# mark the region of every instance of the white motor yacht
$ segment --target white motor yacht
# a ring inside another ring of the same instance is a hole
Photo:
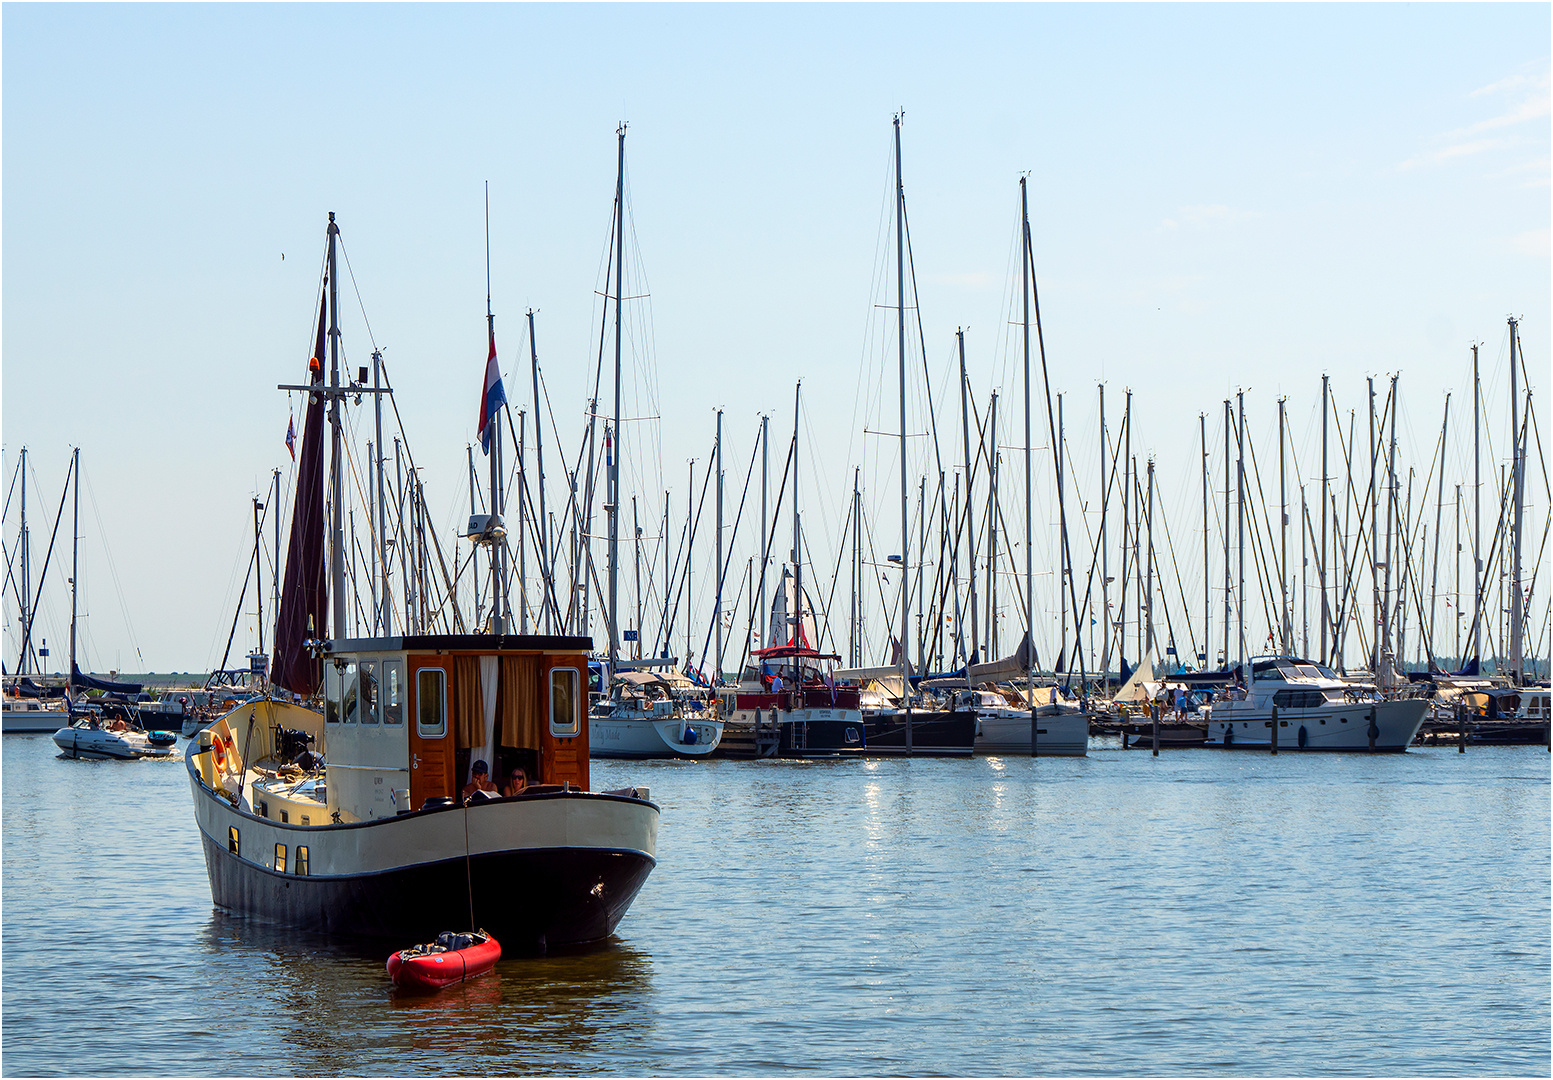
[[[1420,728],[1429,704],[1423,697],[1384,699],[1373,683],[1349,683],[1323,664],[1290,656],[1254,657],[1249,665],[1251,677],[1246,688],[1230,687],[1224,699],[1215,699],[1210,708],[1205,745],[1227,748],[1271,749],[1276,718],[1278,747],[1287,749],[1405,751]]]

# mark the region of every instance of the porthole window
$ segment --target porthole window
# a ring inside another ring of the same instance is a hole
[[[277,873],[284,873],[286,870],[287,850],[286,845],[277,843],[275,846],[274,859],[274,868]]]
[[[573,668],[555,668],[550,673],[550,728],[552,736],[565,738],[578,736],[580,729],[579,671]]]
[[[310,871],[309,864],[309,850],[307,846],[299,846],[296,851],[295,874],[302,876],[309,875]]]
[[[239,831],[237,827],[233,826],[229,828],[229,852],[235,855],[240,855],[240,842]]]

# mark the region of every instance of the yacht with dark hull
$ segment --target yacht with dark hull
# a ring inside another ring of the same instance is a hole
[[[587,727],[583,713],[588,638],[468,635],[340,641],[323,646],[324,713],[272,698],[246,703],[199,732],[184,754],[214,901],[223,908],[321,932],[411,941],[472,921],[518,952],[599,941],[611,934],[655,864],[658,810],[643,789],[589,792]],[[474,760],[493,760],[504,778],[518,765],[539,781],[517,794],[461,799],[461,782]]]
[[[195,731],[184,755],[214,903],[227,910],[330,935],[394,940],[399,947],[457,928],[484,929],[517,954],[602,941],[613,932],[655,864],[659,810],[643,788],[590,792],[587,681],[590,637],[508,634],[512,608],[496,585],[490,633],[465,634],[457,610],[436,614],[373,589],[370,636],[349,639],[328,629],[348,627],[342,509],[344,401],[393,392],[365,375],[343,386],[340,377],[335,224],[331,213],[316,340],[305,384],[280,387],[307,395],[290,537],[269,671],[261,655],[254,667],[260,693]],[[480,537],[500,565],[500,410],[504,404],[493,329],[481,413],[482,436],[492,433],[493,513]],[[329,475],[334,498],[324,502],[325,409],[332,437]],[[375,514],[373,545],[386,551],[387,522]],[[412,628],[393,632],[401,612]],[[378,457],[377,485],[386,483]]]

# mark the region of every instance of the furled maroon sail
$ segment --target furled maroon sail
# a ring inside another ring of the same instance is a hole
[[[323,483],[323,432],[325,394],[310,392],[304,421],[295,502],[277,624],[271,678],[273,684],[305,696],[313,695],[321,682],[321,663],[304,646],[309,637],[327,638],[327,591],[324,546],[325,529]],[[315,348],[309,364],[309,383],[322,387],[327,321],[327,281],[321,303]]]

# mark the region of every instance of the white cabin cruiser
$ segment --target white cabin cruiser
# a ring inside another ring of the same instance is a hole
[[[589,717],[589,744],[591,757],[636,759],[705,757],[713,752],[721,741],[724,726],[721,720],[701,712],[693,717],[676,698],[669,682],[650,672],[625,670],[616,673],[611,695],[592,704]]]
[[[1405,751],[1416,735],[1430,703],[1424,697],[1384,699],[1373,684],[1351,683],[1320,663],[1290,656],[1254,657],[1249,665],[1251,680],[1246,688],[1230,687],[1225,698],[1213,701],[1208,719],[1205,746],[1270,750],[1276,721],[1278,746],[1286,749]]]

